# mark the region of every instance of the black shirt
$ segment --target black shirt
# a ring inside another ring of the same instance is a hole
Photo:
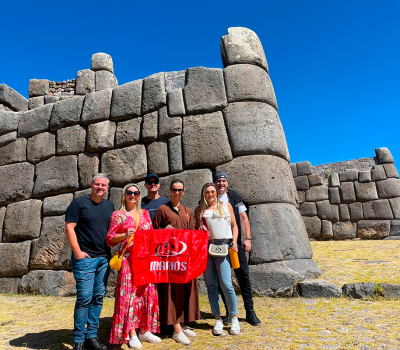
[[[67,222],[77,223],[75,230],[80,249],[91,257],[110,257],[110,249],[105,242],[108,230],[110,217],[114,210],[114,204],[108,200],[104,199],[99,203],[94,202],[87,196],[77,198],[72,201],[66,211],[65,220]]]
[[[157,211],[160,206],[165,204],[169,202],[169,199],[165,197],[161,196],[157,199],[152,200],[146,197],[145,196],[142,200],[141,209],[146,209],[149,213],[151,217],[151,218],[153,222]]]

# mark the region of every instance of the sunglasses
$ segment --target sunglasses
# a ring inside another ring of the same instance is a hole
[[[185,190],[183,189],[181,189],[171,188],[170,190],[173,192],[177,193],[181,193]]]
[[[128,195],[133,195],[135,196],[140,195],[140,191],[133,191],[127,190],[126,193]]]
[[[154,184],[155,185],[159,184],[159,181],[157,180],[150,180],[146,182],[148,185],[153,185]]]

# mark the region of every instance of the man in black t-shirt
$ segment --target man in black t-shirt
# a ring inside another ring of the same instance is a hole
[[[146,209],[149,213],[151,218],[153,222],[157,211],[160,206],[165,204],[169,202],[169,199],[158,194],[158,192],[160,187],[159,178],[156,174],[148,174],[145,180],[145,186],[147,190],[147,196],[142,199],[142,203],[141,205],[142,209]]]
[[[109,271],[110,248],[106,244],[106,239],[110,217],[114,209],[114,205],[103,197],[109,189],[109,179],[107,175],[101,173],[94,176],[91,185],[92,191],[90,195],[76,198],[71,202],[66,212],[65,219],[66,223],[65,230],[72,252],[71,261],[72,269],[76,283],[77,297],[74,313],[74,350],[106,350],[107,346],[100,343],[97,337],[97,332]]]

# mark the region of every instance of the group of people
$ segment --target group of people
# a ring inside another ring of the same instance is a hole
[[[185,192],[184,181],[175,179],[170,186],[170,199],[159,195],[160,184],[159,177],[155,174],[149,174],[145,180],[147,195],[143,197],[138,185],[133,183],[127,184],[123,190],[120,209],[115,211],[113,203],[103,198],[109,188],[109,177],[104,174],[96,174],[91,182],[91,195],[75,198],[67,209],[65,219],[66,234],[72,251],[71,264],[76,284],[77,296],[74,313],[74,349],[101,350],[108,348],[98,340],[97,332],[109,271],[110,247],[119,246],[118,251],[123,259],[116,283],[114,313],[109,344],[120,344],[127,343],[130,348],[141,349],[142,342],[157,343],[161,342],[161,338],[155,335],[162,329],[166,332],[173,327],[173,339],[177,342],[186,345],[191,343],[190,339],[196,336],[195,331],[186,325],[200,318],[198,280],[194,279],[185,284],[171,283],[148,284],[137,286],[133,285],[132,250],[135,232],[139,230],[162,229],[201,229],[209,232],[209,244],[226,245],[238,253],[240,267],[234,270],[240,286],[246,312],[246,321],[255,326],[262,325],[254,310],[248,264],[245,253],[251,251],[251,232],[245,202],[236,191],[228,189],[229,177],[225,172],[219,171],[214,176],[214,183],[206,183],[202,188],[199,204],[195,211],[195,221],[190,209],[181,204],[181,199]],[[222,334],[224,325],[231,325],[230,332],[234,336],[240,333],[236,295],[232,283],[229,255],[223,256],[215,256],[208,254],[206,269],[203,273],[212,313],[215,318],[214,335]],[[219,293],[225,305],[226,316],[221,317],[219,301]]]

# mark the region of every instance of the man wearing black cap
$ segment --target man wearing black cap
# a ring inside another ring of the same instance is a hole
[[[165,204],[169,202],[169,199],[158,194],[158,192],[160,187],[159,178],[156,174],[148,174],[145,180],[145,186],[147,190],[147,196],[142,199],[142,203],[141,205],[142,209],[146,209],[149,213],[151,218],[153,222],[157,211],[160,206]]]
[[[245,253],[251,251],[251,237],[249,220],[246,212],[247,210],[244,200],[236,191],[228,188],[229,179],[228,174],[222,171],[218,171],[214,176],[214,182],[218,190],[220,202],[228,202],[232,205],[237,223],[239,232],[238,239],[238,252],[240,267],[234,270],[240,286],[246,312],[246,321],[252,325],[257,326],[261,325],[261,322],[256,315],[253,304],[252,289],[250,280],[248,264]],[[228,314],[224,319],[224,323],[227,324],[231,323],[231,318]],[[243,228],[245,236],[242,244],[241,232]],[[223,297],[223,293],[221,293],[222,298],[226,307],[225,301]]]

